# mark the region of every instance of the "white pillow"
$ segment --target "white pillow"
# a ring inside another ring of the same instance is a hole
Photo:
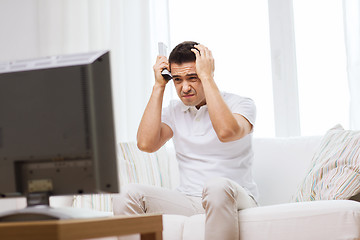
[[[360,192],[360,131],[344,130],[341,125],[337,125],[325,134],[318,149],[314,155],[310,169],[307,175],[300,186],[294,198],[295,201],[329,200],[340,199],[348,199]]]

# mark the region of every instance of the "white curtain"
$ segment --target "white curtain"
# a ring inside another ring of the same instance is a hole
[[[345,39],[347,59],[347,69],[350,92],[350,128],[353,129],[360,130],[360,0],[343,0],[344,18]]]
[[[40,51],[41,55],[108,49],[111,51],[114,102],[115,108],[115,116],[118,141],[126,141],[135,140],[138,125],[151,91],[153,80],[152,68],[157,52],[157,42],[162,41],[168,44],[169,39],[168,22],[168,15],[159,12],[167,13],[167,0],[82,0],[78,1],[66,0],[58,0],[54,1],[38,0],[39,18]]]
[[[162,41],[169,45],[168,8],[168,0],[50,0],[2,0],[0,4],[0,24],[2,31],[2,37],[0,41],[1,60],[5,61],[54,55],[102,50],[110,50],[111,54],[114,103],[115,113],[116,133],[118,141],[128,141],[135,140],[138,125],[152,89],[153,81],[152,67],[155,61],[157,53],[157,42]]]
[[[270,33],[271,55],[273,86],[274,108],[276,137],[283,137],[298,136],[301,134],[300,127],[299,104],[296,55],[295,42],[293,7],[292,1],[272,0],[268,0]]]

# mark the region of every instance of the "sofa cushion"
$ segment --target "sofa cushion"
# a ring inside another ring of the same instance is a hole
[[[359,226],[360,222],[360,203],[347,200],[335,200],[333,201],[321,201],[294,203],[269,206],[243,210],[239,212],[240,239],[253,240],[261,240],[270,239],[285,240],[289,239],[296,240],[301,240],[305,239],[309,240],[328,239],[358,239],[360,232]]]
[[[164,216],[163,214],[163,239],[170,240],[181,240],[186,239],[188,238],[184,238],[183,234],[184,226],[185,222],[187,222],[188,217],[180,215],[165,214]]]
[[[266,240],[270,239],[285,240],[291,239],[296,240],[343,239],[357,239],[360,234],[360,203],[354,201],[344,200],[335,200],[331,201],[321,201],[294,203],[274,205],[247,209],[239,211],[240,239],[253,240]],[[183,234],[185,240],[204,240],[204,234],[205,214],[191,216],[185,219]],[[178,239],[169,237],[165,239]],[[172,223],[167,222],[167,227]],[[168,231],[165,226],[164,231]]]
[[[360,131],[344,130],[339,124],[326,133],[321,142],[320,146],[313,157],[310,169],[299,188],[297,193],[294,198],[295,201],[327,200],[336,199],[348,199],[360,192]]]

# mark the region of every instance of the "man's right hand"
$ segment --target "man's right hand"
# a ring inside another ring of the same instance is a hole
[[[137,138],[137,144],[139,149],[146,152],[152,152],[156,151],[168,141],[173,135],[173,133],[170,127],[161,121],[162,107],[163,98],[166,85],[168,81],[165,80],[161,73],[164,68],[169,69],[168,59],[164,56],[158,56],[155,64],[153,67],[155,78],[155,84],[151,95],[148,103],[146,107],[138,129]]]
[[[170,72],[169,65],[167,58],[164,56],[157,56],[156,62],[154,66],[153,67],[155,78],[155,83],[157,84],[161,84],[159,85],[164,86],[166,85],[168,81],[164,79],[164,78],[161,73],[163,69],[167,68]]]

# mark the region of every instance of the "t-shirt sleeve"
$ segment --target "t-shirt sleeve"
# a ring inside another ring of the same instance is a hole
[[[230,95],[232,96],[226,97],[226,101],[229,107],[233,114],[234,113],[239,114],[246,118],[250,123],[254,126],[256,118],[256,107],[254,101],[250,98],[246,98],[234,95]]]
[[[174,127],[173,121],[171,115],[171,109],[170,105],[162,109],[161,121],[167,125],[173,130],[174,130],[173,125]]]

